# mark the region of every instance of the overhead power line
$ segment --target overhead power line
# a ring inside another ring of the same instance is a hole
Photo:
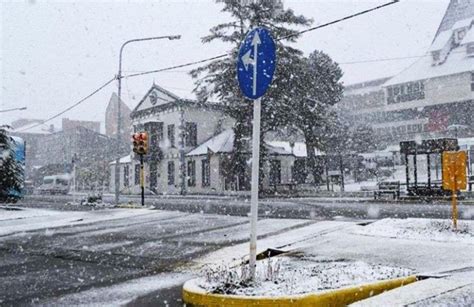
[[[224,54],[205,59],[187,63],[169,67],[155,70],[142,72],[123,76],[122,78],[127,78],[139,76],[149,74],[167,71],[179,68],[201,64],[210,61],[228,56],[227,52],[226,54]]]
[[[384,4],[365,10],[334,20],[330,22],[300,31],[283,37],[277,38],[277,42],[278,41],[286,39],[319,29],[344,21],[350,19],[363,15],[368,13],[394,4],[400,1],[398,0],[394,0]],[[204,63],[221,58],[227,57],[229,54],[227,53],[200,60],[155,70],[142,72],[128,75],[122,76],[122,78],[128,78],[140,76],[149,74],[162,72],[195,65]],[[23,130],[19,130],[18,132],[26,131],[41,125],[54,119],[74,108],[97,93],[118,78],[114,77],[85,97],[69,107],[53,116],[45,120],[38,124]]]
[[[330,22],[313,27],[282,37],[275,39],[278,41],[286,39],[306,33],[312,31],[332,25],[343,21],[357,17],[368,13],[394,4],[399,2],[399,0],[395,0],[366,10],[365,10],[331,21]],[[212,57],[197,61],[174,66],[155,70],[142,72],[128,75],[121,77],[124,78],[128,78],[133,77],[155,73],[167,71],[172,70],[179,68],[191,66],[211,61],[217,59],[226,57],[230,54],[228,53]]]
[[[394,0],[392,1],[384,4],[365,10],[337,19],[330,22],[313,27],[292,34],[279,38],[277,38],[278,42],[280,40],[284,40],[290,38],[309,32],[329,26],[343,21],[357,17],[382,8],[395,4],[399,2],[399,0]]]
[[[42,122],[27,128],[18,130],[17,132],[21,132],[32,129],[52,120],[56,118],[74,108],[94,95],[100,91],[111,83],[115,80],[116,80],[116,76],[99,87],[91,93],[75,103],[64,110],[60,112],[55,115],[50,117],[47,119],[42,121]]]

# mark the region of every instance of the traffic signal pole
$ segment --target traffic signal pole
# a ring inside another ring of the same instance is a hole
[[[117,76],[118,84],[118,92],[117,115],[117,132],[116,136],[117,140],[116,151],[117,149],[117,155],[115,163],[115,204],[119,205],[120,191],[120,155],[118,155],[120,147],[121,135],[121,123],[122,119],[121,108],[121,83],[123,77],[122,74],[122,60],[123,50],[126,45],[131,43],[138,42],[163,39],[174,40],[182,38],[180,35],[169,35],[167,36],[149,37],[145,38],[133,39],[129,40],[122,44],[119,55],[119,67]]]
[[[144,206],[144,170],[144,161],[143,154],[140,154],[140,177],[141,195],[141,205]]]

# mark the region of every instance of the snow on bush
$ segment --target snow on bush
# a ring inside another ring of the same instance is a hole
[[[201,278],[197,281],[198,285],[210,293],[234,295],[265,296],[295,295],[362,284],[382,280],[406,276],[413,274],[414,270],[398,267],[392,267],[366,263],[361,261],[319,259],[308,257],[301,258],[279,257],[257,262],[256,277],[254,283],[249,280],[248,264],[235,268],[220,266],[208,267],[203,270]]]

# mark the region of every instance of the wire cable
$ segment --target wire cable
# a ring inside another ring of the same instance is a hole
[[[297,36],[312,31],[326,27],[352,18],[357,17],[382,8],[395,4],[399,2],[399,0],[394,0],[392,1],[384,4],[365,10],[349,15],[339,19],[334,20],[330,22],[313,27],[292,34],[279,38],[277,38],[277,41],[283,40]]]
[[[275,39],[278,41],[283,40],[316,30],[350,19],[354,18],[399,2],[399,0],[394,0],[384,4],[365,10],[337,19],[327,23],[303,30],[286,36]],[[155,70],[142,72],[123,76],[120,78],[128,78],[151,74],[154,73],[162,72],[195,65],[204,63],[218,59],[226,57],[230,54],[228,53],[196,61]],[[18,132],[26,131],[41,125],[52,120],[69,111],[88,99],[97,93],[108,85],[112,82],[118,78],[114,77],[85,97],[69,107],[53,116],[35,125],[22,130],[18,130]]]
[[[155,70],[138,73],[122,76],[122,78],[128,78],[133,77],[150,74],[155,73],[162,72],[175,69],[184,67],[191,66],[207,62],[217,59],[221,58],[226,57],[228,56],[227,52],[226,54],[224,54],[205,59],[187,63],[169,67]]]
[[[76,107],[100,91],[118,78],[114,77],[88,95],[83,98],[77,102],[70,106],[64,110],[52,116],[47,119],[42,121],[42,122],[32,126],[25,129],[21,129],[15,132],[21,132],[26,131],[39,126],[54,119],[67,112]]]
[[[306,33],[312,31],[335,24],[371,12],[399,2],[399,0],[394,0],[384,4],[350,15],[332,21],[327,23],[310,28],[276,39],[278,41],[286,39]],[[122,76],[122,78],[127,78],[145,75],[155,73],[167,71],[172,70],[179,68],[191,66],[207,62],[217,59],[226,57],[230,54],[228,53],[212,57],[197,61],[187,63],[170,67],[150,71],[146,71],[138,73]]]

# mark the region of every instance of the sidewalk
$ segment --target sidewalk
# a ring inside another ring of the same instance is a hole
[[[399,288],[361,302],[356,306],[389,306],[415,304],[428,307],[431,303],[440,302],[444,303],[458,302],[463,307],[463,300],[471,298],[474,281],[474,221],[461,221],[459,225],[460,232],[454,233],[449,229],[450,220],[408,219],[384,219],[370,224],[333,221],[323,221],[278,235],[259,240],[257,244],[258,252],[262,252],[269,248],[279,249],[287,252],[286,257],[309,257],[329,261],[340,259],[366,262],[373,264],[405,268],[415,271],[418,276],[430,277],[407,286]],[[224,248],[197,260],[195,264],[195,269],[211,264],[236,265],[246,259],[248,251],[248,243]]]

